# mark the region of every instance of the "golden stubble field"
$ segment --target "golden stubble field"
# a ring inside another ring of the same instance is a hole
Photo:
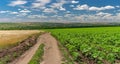
[[[1,48],[11,45],[18,43],[32,35],[36,33],[42,32],[43,31],[35,30],[3,30],[5,31],[1,30],[0,33],[0,48]]]

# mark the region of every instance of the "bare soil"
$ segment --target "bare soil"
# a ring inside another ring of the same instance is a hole
[[[43,34],[40,36],[39,37],[36,44],[27,51],[21,56],[17,59],[15,60],[11,63],[9,64],[28,64],[29,62],[32,58],[39,46],[39,45],[43,43],[44,44],[45,44],[44,50],[43,61],[39,64],[62,64],[62,57],[60,51],[58,47],[58,43],[56,39],[52,36],[51,37],[50,33],[46,33],[44,34]]]
[[[51,37],[50,33],[45,33],[47,34],[42,35],[42,41],[45,45],[44,51],[43,60],[40,64],[62,64],[62,57],[59,49],[57,40],[52,36]]]
[[[40,39],[41,41],[40,37],[41,39],[41,35],[38,39],[36,44],[28,50],[22,55],[18,58],[12,62],[8,64],[28,64],[29,62],[32,58],[36,51],[39,47],[41,43]]]

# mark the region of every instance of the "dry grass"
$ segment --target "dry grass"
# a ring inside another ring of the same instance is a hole
[[[39,33],[41,31],[37,30],[11,30],[7,31],[0,31],[0,48],[1,48],[15,44],[23,40],[36,33]]]

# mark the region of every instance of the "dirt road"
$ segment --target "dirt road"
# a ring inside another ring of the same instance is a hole
[[[17,59],[10,63],[8,64],[28,64],[29,62],[32,58],[36,51],[39,47],[41,43],[41,36],[39,36],[39,37],[36,44],[27,51],[22,55],[18,58]]]
[[[58,46],[57,42],[58,43],[56,39],[52,36],[51,37],[50,33],[47,33],[43,35],[43,41],[45,45],[44,51],[43,62],[39,63],[42,64],[60,64],[62,63],[61,59],[62,61],[62,57],[59,50]]]
[[[57,40],[52,36],[51,37],[50,33],[46,33],[42,35],[38,38],[37,44],[36,44],[27,51],[20,57],[13,62],[9,64],[28,64],[28,63],[31,59],[35,53],[41,43],[44,43],[45,45],[44,52],[43,61],[39,64],[61,64],[62,63],[61,59],[62,61],[62,56],[61,55],[57,44]]]

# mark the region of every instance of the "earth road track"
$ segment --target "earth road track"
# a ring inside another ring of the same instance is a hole
[[[62,64],[62,56],[59,49],[57,40],[52,36],[51,35],[50,33],[47,33],[40,35],[38,39],[36,44],[27,51],[22,55],[18,58],[12,62],[8,64],[28,64],[29,62],[32,58],[35,53],[39,47],[41,43],[42,44],[43,43],[45,45],[44,50],[43,61],[39,64]]]

